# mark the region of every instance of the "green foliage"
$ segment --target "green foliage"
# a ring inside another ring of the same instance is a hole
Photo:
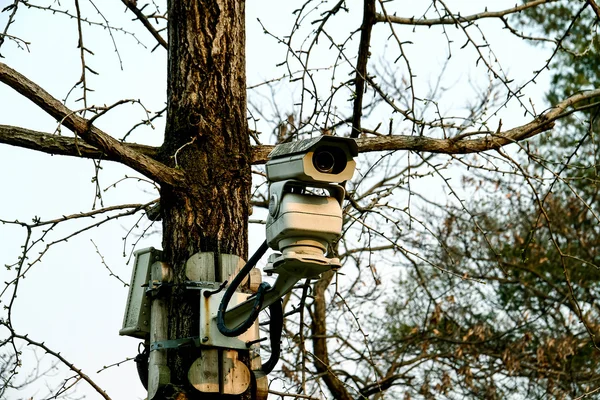
[[[600,82],[600,71],[597,66],[600,62],[600,45],[598,31],[598,19],[588,1],[582,0],[573,0],[569,1],[546,3],[543,7],[534,7],[521,14],[519,22],[524,30],[528,27],[533,27],[534,32],[531,34],[541,33],[544,37],[554,39],[557,43],[548,44],[548,46],[557,47],[557,51],[551,62],[552,75],[552,84],[547,97],[552,103],[564,98],[565,94],[570,95],[588,89],[598,87],[597,83]]]

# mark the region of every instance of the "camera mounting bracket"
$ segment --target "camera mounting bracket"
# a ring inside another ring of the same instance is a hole
[[[316,278],[322,273],[333,269],[337,269],[341,266],[339,258],[328,258],[322,255],[297,253],[291,251],[284,254],[270,254],[268,264],[264,270],[269,275],[274,273],[279,274],[273,287],[264,293],[264,299],[261,308],[263,310],[282,298],[286,294],[294,288],[298,281],[308,278]],[[254,298],[250,297],[244,301],[228,309],[224,314],[224,319],[227,326],[237,326],[243,322],[249,314],[254,304]],[[216,325],[216,317],[214,317],[212,322]]]

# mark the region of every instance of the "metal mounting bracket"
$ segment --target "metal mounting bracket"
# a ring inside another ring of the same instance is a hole
[[[243,334],[237,337],[228,337],[220,333],[217,324],[216,316],[218,312],[218,308],[224,295],[224,291],[215,292],[214,290],[202,290],[200,296],[200,341],[202,346],[217,347],[231,349],[246,350],[255,343],[257,343],[259,336],[258,322],[256,321],[250,329]],[[230,308],[246,301],[252,295],[243,293],[235,292],[230,301]]]
[[[167,349],[177,349],[191,346],[196,347],[200,347],[200,337],[188,337],[190,338],[185,338],[169,340],[160,341],[154,342],[150,344],[150,351],[162,350]]]

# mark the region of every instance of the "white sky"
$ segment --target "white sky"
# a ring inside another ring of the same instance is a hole
[[[119,336],[127,290],[119,281],[109,277],[90,239],[95,241],[111,269],[128,282],[131,267],[122,256],[123,238],[137,218],[121,220],[53,247],[22,281],[14,313],[14,328],[58,351],[93,378],[114,399],[144,398],[145,393],[138,380],[133,361],[96,375],[99,368],[137,354],[137,339]],[[94,195],[93,161],[46,155],[1,144],[0,149],[0,219],[30,221],[35,215],[44,220],[91,209]],[[120,72],[118,60],[106,31],[84,27],[85,43],[96,55],[87,57],[90,66],[100,72],[100,76],[88,75],[89,85],[97,91],[90,95],[90,104],[107,104],[123,98],[141,99],[147,108],[156,111],[162,108],[165,100],[166,52],[160,47],[152,53],[140,46],[130,36],[114,33],[125,69]],[[80,74],[75,20],[34,10],[22,9],[9,33],[31,42],[30,52],[19,50],[9,41],[2,46],[3,62],[16,69],[58,98],[63,98]],[[291,11],[301,5],[300,1],[254,1],[247,2],[247,60],[249,85],[284,73],[274,65],[284,60],[283,48],[262,33],[257,17],[275,34],[287,35],[292,18]],[[482,25],[499,60],[516,82],[523,82],[546,62],[547,52],[516,41],[500,29],[501,23],[492,21]],[[415,33],[398,29],[415,43],[407,47],[413,70],[418,75],[417,90],[426,93],[429,80],[434,79],[447,56],[447,44],[439,28],[417,28]],[[469,76],[484,85],[485,74],[477,71],[473,49],[459,50],[465,40],[455,31],[458,40],[452,45],[453,59],[443,83],[451,89],[441,105],[446,110],[459,109],[474,92],[467,84]],[[13,125],[49,132],[56,128],[56,122],[8,87],[0,84],[0,124]],[[146,183],[129,180],[104,193],[104,205],[145,202],[155,198],[156,192]],[[98,121],[98,126],[119,138],[144,115],[139,105],[123,106]],[[14,264],[24,239],[25,230],[9,225],[0,225],[0,264]],[[114,26],[123,26],[136,32],[138,38],[150,49],[155,43],[140,25],[130,23],[133,15],[124,12],[124,7],[116,0],[113,5],[100,4]],[[330,28],[334,36],[342,37],[360,25],[362,1],[347,1],[353,11]],[[483,10],[485,3],[493,4],[493,10],[513,6],[515,1],[447,1],[463,14]],[[105,188],[125,175],[139,175],[126,168],[110,163],[102,163],[101,187]],[[378,25],[374,32],[372,61],[394,52],[393,43],[385,45],[388,33]],[[160,145],[164,123],[159,120],[155,130],[143,129],[131,137],[134,142]],[[277,94],[278,105],[289,111],[298,89],[282,86]],[[502,115],[504,127],[511,127],[524,122],[522,110],[507,108]],[[545,75],[527,93],[541,109],[547,80]],[[407,10],[408,2],[387,3],[389,13],[396,7],[399,15],[412,16],[424,10]],[[329,66],[331,55],[324,43],[313,57]],[[263,239],[262,227],[252,227],[251,252]],[[160,237],[156,234],[140,241],[138,248],[153,246],[160,248]],[[98,398],[83,382],[77,392]],[[80,0],[91,19],[99,20],[85,0]],[[0,277],[3,281],[12,278],[12,272],[1,270]],[[4,26],[8,13],[0,15],[0,26]],[[126,248],[128,253],[135,238],[129,238]],[[8,0],[0,0],[0,9],[12,2]],[[385,122],[387,115],[375,115],[373,125],[379,117]],[[330,82],[323,78],[323,84],[326,90]],[[345,73],[338,80],[350,79]],[[13,396],[35,395],[28,392]]]

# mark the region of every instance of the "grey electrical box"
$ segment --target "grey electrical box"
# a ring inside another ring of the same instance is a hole
[[[161,251],[152,247],[139,250],[134,253],[135,259],[129,289],[122,329],[118,333],[124,335],[145,339],[149,336],[150,330],[150,313],[151,299],[146,294],[146,289],[150,279],[151,266],[155,261],[160,261]]]

